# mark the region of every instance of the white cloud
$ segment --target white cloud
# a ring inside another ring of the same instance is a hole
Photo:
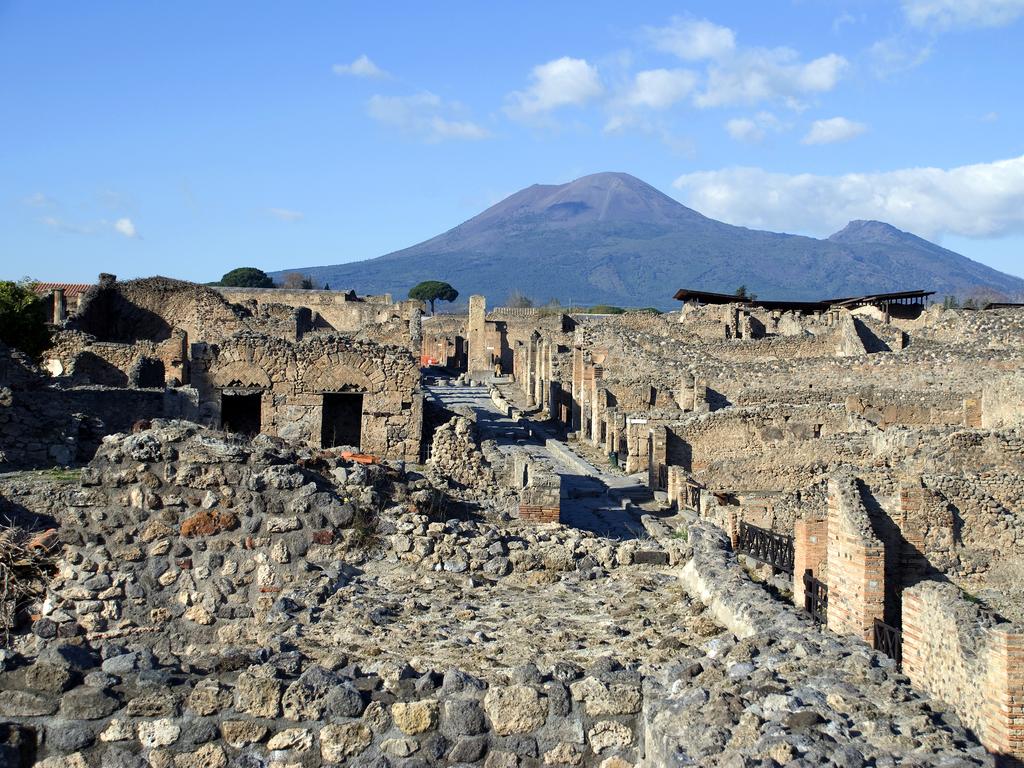
[[[584,59],[563,57],[532,68],[531,83],[525,91],[512,92],[508,98],[510,103],[507,112],[514,117],[527,117],[540,114],[564,106],[581,106],[601,96],[605,92],[596,67]]]
[[[289,223],[298,221],[304,218],[304,214],[301,212],[289,209],[271,207],[273,208],[268,208],[266,212],[271,216],[278,219]]]
[[[757,124],[754,120],[747,118],[735,118],[728,121],[725,126],[730,136],[735,140],[747,143],[758,143],[764,139],[764,132]]]
[[[58,231],[70,234],[80,234],[87,235],[95,233],[95,229],[91,226],[74,224],[53,216],[44,216],[39,221],[43,224]]]
[[[674,17],[666,27],[649,28],[645,31],[656,49],[673,54],[684,60],[716,59],[732,53],[735,47],[735,35],[733,30],[706,20],[681,17]]]
[[[137,238],[138,234],[135,226],[132,220],[126,217],[123,217],[116,220],[113,225],[115,231],[127,238]]]
[[[762,111],[751,118],[747,117],[730,119],[725,124],[726,132],[735,140],[745,143],[756,144],[763,141],[768,131],[778,131],[784,128],[775,115],[766,111]]]
[[[793,107],[799,107],[799,98],[807,94],[826,92],[833,89],[849,66],[848,61],[840,55],[832,53],[808,62],[801,62],[797,52],[788,48],[753,48],[740,51],[729,59],[714,63],[709,67],[706,88],[694,98],[696,105],[703,108],[755,103],[769,101],[782,101]]]
[[[26,205],[34,207],[47,207],[53,205],[55,201],[51,198],[41,192],[35,192],[25,197],[23,201]]]
[[[877,219],[930,239],[947,234],[974,237],[993,237],[1024,232],[1024,156],[1004,160],[952,168],[912,168],[885,172],[853,173],[840,176],[772,173],[758,168],[733,168],[681,175],[673,185],[684,193],[684,201],[706,215],[740,225],[782,231],[830,234],[854,219]]]
[[[877,41],[867,49],[867,59],[870,66],[876,76],[884,79],[891,75],[912,69],[922,64],[930,57],[932,49],[930,44],[921,44],[912,40],[904,35],[897,35]]]
[[[385,79],[390,77],[389,73],[379,68],[365,53],[349,64],[335,64],[332,69],[334,73],[340,76],[350,76],[375,79]]]
[[[450,138],[455,139],[478,140],[490,137],[490,132],[481,126],[471,121],[455,121],[436,116],[430,120],[430,126],[432,133],[438,140]]]
[[[667,108],[689,95],[697,85],[698,77],[696,73],[685,69],[656,69],[638,72],[624,100],[630,106],[663,109]]]
[[[914,26],[947,29],[958,27],[994,27],[1003,26],[1011,23],[1024,14],[1024,0],[903,0],[902,7],[907,20]]]
[[[460,112],[463,108],[459,103],[446,102],[433,93],[424,91],[411,96],[397,97],[374,95],[368,102],[368,114],[377,121],[397,127],[407,133],[418,136],[431,144],[449,139],[476,140],[487,138],[491,135],[487,129],[469,120],[456,120],[446,117],[445,113]]]
[[[991,111],[986,113],[979,118],[981,122],[991,123],[998,121],[999,117],[999,113],[995,111]]]
[[[812,123],[809,131],[802,139],[803,144],[812,145],[829,144],[849,140],[867,131],[867,124],[852,121],[844,117],[836,117],[828,119],[817,120]]]

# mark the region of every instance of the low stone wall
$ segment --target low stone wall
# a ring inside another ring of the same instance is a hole
[[[485,458],[479,447],[473,423],[465,416],[457,416],[436,429],[433,436],[428,466],[441,478],[457,485],[484,492],[497,490],[495,472]]]
[[[1024,760],[1024,629],[1007,623],[999,623],[975,604],[965,600],[954,585],[933,582],[925,582],[903,591],[903,668],[914,686],[927,691],[949,704],[991,751]]]
[[[645,679],[643,721],[644,754],[641,765],[653,768],[676,765],[807,765],[878,766],[995,765],[980,746],[968,747],[973,741],[954,720],[935,713],[936,705],[915,694],[891,662],[857,640],[821,631],[804,615],[772,597],[742,572],[723,531],[699,519],[686,526],[686,540],[679,555],[688,559],[679,573],[684,589],[707,606],[714,619],[735,634],[737,640],[714,638],[707,643],[705,657],[683,661]],[[828,746],[812,740],[819,727],[829,732]],[[666,538],[666,548],[681,547],[678,537]]]
[[[535,459],[528,458],[525,464],[524,475],[526,481],[521,490],[519,509],[519,517],[523,520],[536,523],[561,523],[561,477],[552,468]]]
[[[161,665],[151,654],[106,646],[100,654],[81,647],[62,646],[49,651],[33,665],[0,674],[0,716],[8,721],[0,736],[0,764],[52,768],[85,768],[90,765],[165,766],[169,768],[224,768],[229,765],[299,765],[307,767],[347,765],[479,765],[486,755],[486,766],[544,765],[631,768],[638,755],[638,714],[642,708],[642,679],[639,673],[603,659],[587,671],[565,662],[544,673],[531,666],[513,671],[505,681],[489,683],[457,670],[419,672],[408,666],[389,677],[366,672],[355,666],[322,667],[288,646],[262,655],[239,652],[210,658],[189,668]]]

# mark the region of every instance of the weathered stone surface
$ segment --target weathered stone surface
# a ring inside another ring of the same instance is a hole
[[[372,732],[363,724],[356,722],[326,725],[320,732],[319,736],[323,759],[329,762],[342,762],[349,758],[360,754],[368,748],[372,741]]]
[[[398,702],[391,707],[391,715],[395,725],[404,733],[410,735],[416,735],[430,730],[436,727],[438,714],[438,702],[429,700],[407,703]]]
[[[538,692],[529,686],[516,685],[505,687],[494,687],[489,690],[484,699],[484,707],[494,732],[500,735],[527,733],[540,727],[544,723],[547,713],[547,705]]]

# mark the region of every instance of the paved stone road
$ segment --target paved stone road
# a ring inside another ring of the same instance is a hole
[[[624,540],[644,535],[640,516],[646,512],[631,506],[624,507],[622,499],[643,500],[651,495],[638,478],[606,471],[575,455],[565,443],[549,435],[542,425],[524,418],[516,423],[500,412],[491,400],[487,386],[439,386],[424,386],[425,393],[449,409],[470,408],[475,414],[481,439],[494,439],[501,450],[510,452],[517,447],[549,462],[562,479],[562,515],[564,523],[611,538]]]

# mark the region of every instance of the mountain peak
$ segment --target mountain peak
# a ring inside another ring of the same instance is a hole
[[[840,243],[904,243],[911,240],[915,241],[922,240],[911,233],[906,232],[884,222],[875,220],[852,220],[841,230],[831,235],[827,240]]]
[[[518,191],[456,227],[416,245],[369,261],[314,268],[294,268],[318,282],[358,286],[362,292],[403,294],[422,280],[446,280],[463,295],[482,293],[497,304],[514,289],[542,302],[552,297],[580,303],[668,307],[677,288],[687,287],[730,293],[741,283],[760,294],[782,299],[819,299],[823,295],[861,295],[874,292],[922,289],[962,295],[982,285],[1010,294],[1024,289],[1024,280],[1005,275],[879,221],[854,221],[827,240],[753,230],[715,221],[699,214],[628,173],[603,171],[560,184],[537,184]]]
[[[550,225],[592,223],[619,225],[661,223],[684,220],[703,219],[700,215],[636,177],[624,172],[600,172],[581,177],[567,183],[551,185],[536,184],[519,191],[460,226],[460,230],[471,229],[481,226],[493,227],[496,222],[510,223],[527,219],[533,221],[542,220]]]

